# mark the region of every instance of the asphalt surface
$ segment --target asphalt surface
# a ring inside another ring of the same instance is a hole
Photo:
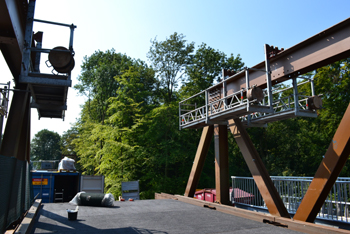
[[[77,221],[68,220],[68,215],[66,209],[75,209],[75,206],[65,203],[44,203],[41,208],[33,228],[32,233],[46,233],[65,234],[82,233],[86,234],[101,233],[150,234],[203,233],[214,233],[229,234],[227,233],[270,234],[274,233],[283,234],[295,234],[300,232],[293,231],[288,229],[254,221],[193,205],[174,200],[150,200],[115,202],[115,206],[110,208],[80,206],[78,212]]]

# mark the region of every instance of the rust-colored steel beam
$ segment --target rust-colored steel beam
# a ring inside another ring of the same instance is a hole
[[[342,119],[334,136],[318,169],[297,211],[294,217],[295,220],[314,222],[317,215],[342,169],[346,162],[350,154],[350,103]]]
[[[215,164],[216,186],[216,201],[221,204],[230,204],[229,197],[229,177],[228,154],[228,134],[227,125],[219,125],[215,124],[214,127],[215,154]]]
[[[289,218],[290,217],[270,177],[249,136],[239,118],[233,120],[229,120],[229,126],[231,131],[234,136],[235,140],[239,147],[251,173],[258,188],[263,198],[270,213],[271,214],[276,216]]]
[[[19,138],[19,146],[17,151],[17,155],[15,155],[16,158],[20,160],[25,160],[30,161],[30,98],[27,98],[26,104],[25,111],[23,114],[23,117],[20,132],[18,132]]]
[[[185,196],[189,197],[193,197],[195,193],[196,188],[197,188],[200,176],[203,169],[204,163],[213,137],[214,131],[214,127],[212,126],[206,126],[208,127],[204,127],[202,133],[200,141],[197,150],[195,158],[189,178],[185,192]]]
[[[28,1],[16,0],[0,0],[0,48],[3,55],[17,84],[18,79],[21,69],[22,53],[24,46],[24,33],[28,3]]]
[[[344,58],[350,57],[350,18],[349,18],[327,29],[308,39],[285,50],[279,51],[277,48],[275,56],[270,58],[270,66],[272,85],[286,80],[316,69]],[[261,88],[265,88],[266,84],[265,61],[254,66],[249,72],[249,86],[256,85]],[[227,96],[246,87],[245,72],[241,72],[236,74],[230,79],[226,81]],[[212,89],[222,88],[222,84],[220,83],[212,87]]]
[[[12,157],[17,157],[18,153],[20,152],[19,147],[27,147],[20,144],[21,140],[21,137],[26,137],[27,133],[23,136],[21,136],[22,128],[24,122],[28,119],[26,115],[26,110],[31,111],[27,108],[29,108],[29,93],[24,91],[20,91],[14,92],[11,105],[7,122],[0,150],[0,154],[5,156]],[[24,160],[23,158],[20,159]]]

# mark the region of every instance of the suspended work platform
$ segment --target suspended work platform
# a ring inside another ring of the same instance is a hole
[[[316,117],[317,115],[315,110],[322,107],[321,99],[315,93],[312,79],[306,80],[311,84],[311,89],[310,93],[298,93],[298,87],[297,83],[300,76],[321,67],[348,57],[350,56],[350,18],[349,18],[285,50],[273,46],[265,45],[265,60],[251,68],[247,68],[237,73],[230,71],[223,71],[223,78],[221,82],[179,103],[179,123],[180,129],[185,128],[199,128],[210,125],[217,124],[225,124],[227,120],[233,119],[239,117],[245,126],[260,126],[266,123],[298,116],[309,117]],[[278,84],[288,80],[292,80],[292,94],[285,90],[282,93]]]
[[[74,59],[73,40],[75,25],[42,20],[34,18],[35,6],[36,1],[22,1],[18,0],[14,1],[8,1],[0,0],[0,16],[1,21],[0,28],[0,49],[13,76],[14,82],[14,87],[16,92],[26,92],[31,96],[30,104],[30,108],[36,108],[38,112],[39,118],[43,117],[52,118],[64,118],[67,107],[67,96],[69,87],[71,87],[71,71],[74,67]],[[68,48],[58,46],[52,49],[43,48],[43,32],[39,31],[34,33],[33,28],[34,23],[39,24],[43,24],[69,28],[69,42],[61,42],[59,43],[67,44]],[[46,58],[41,56],[47,53],[48,59],[45,63],[51,72],[44,73],[42,68],[46,69],[41,61]],[[20,103],[25,102],[21,99]]]
[[[292,78],[292,87],[282,88],[278,87],[274,89],[270,85],[263,90],[255,85],[249,87],[249,68],[245,68],[243,71],[226,79],[222,82],[207,89],[179,103],[179,123],[180,129],[185,128],[199,128],[210,125],[216,124],[227,125],[229,120],[239,118],[246,127],[263,127],[270,122],[297,117],[317,117],[316,109],[320,108],[322,104],[320,97],[315,95],[313,79],[305,77],[300,77]],[[246,85],[249,89],[243,88],[235,92],[228,90],[232,93],[228,95],[227,84],[243,73],[245,75]],[[297,88],[308,83],[310,84],[309,94],[299,92]],[[224,79],[227,72],[225,69],[223,73]],[[269,72],[261,71],[266,73],[269,80]],[[297,83],[298,80],[304,81]]]

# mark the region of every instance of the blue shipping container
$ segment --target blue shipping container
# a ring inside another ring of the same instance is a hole
[[[54,198],[53,199],[54,191],[54,181],[55,177],[51,173],[43,172],[33,172],[32,175],[32,182],[34,195],[35,197],[38,193],[39,194],[37,198],[42,200],[43,203],[52,203]]]
[[[55,202],[55,193],[56,189],[61,192],[63,189],[64,193],[64,197],[63,202],[70,201],[79,190],[79,173],[63,172],[41,171],[32,171],[32,181],[34,196],[39,194],[37,198],[42,200],[43,203],[51,203]]]

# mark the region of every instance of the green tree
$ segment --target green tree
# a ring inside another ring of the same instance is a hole
[[[123,71],[128,69],[134,62],[132,59],[124,54],[116,53],[114,49],[105,52],[97,51],[89,57],[85,56],[81,67],[82,71],[78,78],[79,83],[73,87],[79,91],[79,93],[88,97],[89,99],[85,108],[88,108],[88,113],[93,120],[100,122],[103,124],[105,119],[107,118],[106,114],[109,107],[109,97],[116,97],[116,90],[118,89],[119,85],[118,81],[113,78],[116,76],[121,75]]]
[[[110,59],[113,53],[109,52],[99,52],[86,59],[86,65],[80,77],[81,81],[77,87],[82,94],[88,95],[89,100],[84,104],[81,117],[76,124],[78,133],[73,142],[84,174],[105,174],[106,190],[120,196],[120,185],[122,181],[131,180],[140,180],[141,198],[154,198],[154,192],[183,193],[190,173],[200,136],[200,131],[188,130],[179,131],[178,121],[178,99],[202,90],[213,84],[216,78],[220,78],[222,68],[238,70],[244,65],[239,56],[229,56],[204,44],[202,44],[194,54],[194,43],[187,43],[182,34],[175,33],[164,41],[153,40],[148,56],[153,65],[149,68],[144,62],[128,58],[124,65],[117,64],[122,61]],[[214,182],[214,151],[212,146],[199,184],[203,187],[213,186]],[[106,79],[93,80],[95,76],[103,74]],[[103,115],[100,111],[99,103],[104,104]],[[101,88],[110,84],[113,88]]]
[[[135,153],[135,149],[141,148],[138,144],[136,136],[143,133],[138,132],[139,121],[149,110],[158,105],[157,99],[154,95],[157,81],[154,76],[154,71],[141,61],[134,61],[134,65],[129,67],[114,78],[118,85],[114,95],[109,97],[105,120],[103,124],[91,118],[89,112],[96,110],[88,108],[89,103],[85,103],[80,121],[77,123],[78,137],[73,140],[77,154],[79,155],[79,162],[82,166],[84,174],[101,174],[105,175],[106,187],[107,191],[112,192],[116,195],[120,195],[120,185],[121,181],[140,179],[137,175],[139,167],[142,163],[139,158]]]
[[[191,64],[192,56],[194,49],[194,42],[186,44],[185,36],[183,34],[179,34],[176,32],[164,41],[157,41],[157,39],[151,40],[152,45],[147,55],[147,56],[156,72],[158,78],[160,82],[160,90],[162,97],[164,103],[171,103],[174,99],[174,92],[177,88],[180,82],[184,78],[187,65]]]
[[[184,85],[182,88],[182,96],[189,97],[204,90],[209,87],[213,85],[214,80],[218,80],[223,77],[221,76],[223,67],[227,56],[223,53],[208,46],[203,42],[198,48],[193,56],[192,63],[186,67],[186,71],[187,75],[186,80],[184,80]]]
[[[60,147],[61,147],[61,151],[63,155],[76,155],[75,148],[74,144],[72,142],[74,139],[78,137],[78,131],[76,127],[74,126],[62,133]]]
[[[61,160],[60,136],[58,133],[44,129],[35,134],[35,135],[31,143],[31,160]]]

